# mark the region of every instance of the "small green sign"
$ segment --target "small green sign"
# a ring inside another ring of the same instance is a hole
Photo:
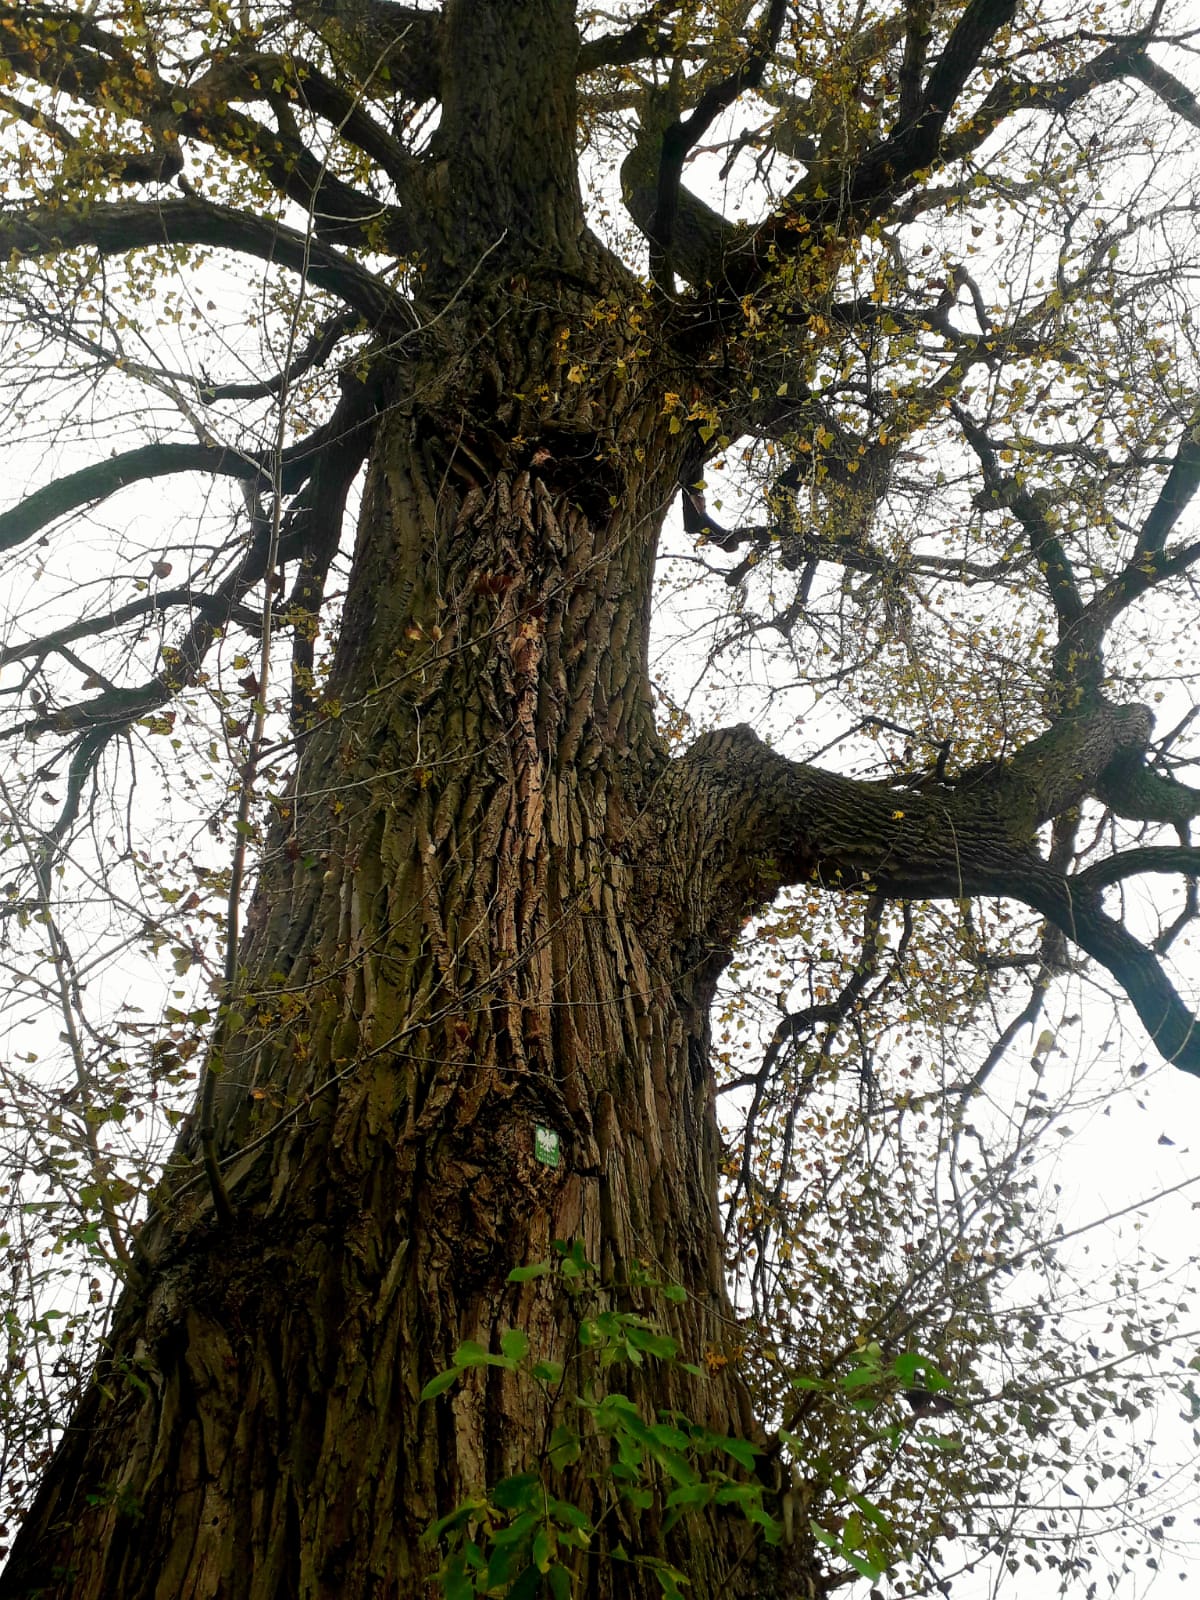
[[[554,1129],[541,1125],[535,1125],[535,1156],[537,1161],[551,1168],[557,1168],[560,1162],[561,1152],[561,1140],[559,1134]]]

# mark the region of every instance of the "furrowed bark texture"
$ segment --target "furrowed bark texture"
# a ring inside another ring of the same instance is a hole
[[[140,1244],[144,1285],[127,1292],[98,1382],[73,1424],[0,1586],[0,1594],[207,1600],[406,1596],[422,1592],[436,1558],[417,1541],[432,1518],[536,1459],[547,1417],[537,1393],[505,1372],[474,1370],[446,1397],[420,1404],[419,1391],[469,1338],[495,1351],[503,1328],[524,1327],[540,1356],[569,1356],[570,1309],[550,1278],[512,1288],[510,1269],[550,1257],[552,1240],[580,1240],[608,1284],[621,1285],[638,1263],[690,1292],[673,1325],[688,1357],[719,1367],[735,1347],[715,1214],[718,1147],[706,1043],[713,984],[755,887],[729,874],[729,824],[694,785],[671,782],[653,729],[644,662],[653,540],[677,469],[658,394],[610,377],[603,433],[593,423],[596,395],[565,389],[561,315],[538,292],[524,317],[448,381],[432,370],[397,392],[383,419],[367,483],[354,571],[325,717],[304,747],[295,784],[273,828],[242,951],[244,999],[218,1082],[215,1135],[235,1224],[221,1228],[187,1138]],[[753,1593],[747,1525],[723,1515],[689,1523],[684,1541],[611,1513],[596,1541],[679,1558],[699,1595]],[[752,1438],[755,1425],[733,1368],[705,1381],[648,1367],[629,1388],[650,1413],[667,1405],[720,1432]],[[581,1594],[655,1594],[657,1579],[592,1558]],[[593,1454],[560,1486],[594,1515]],[[562,1137],[557,1170],[534,1160],[537,1124]],[[551,427],[513,396],[550,393]]]
[[[575,168],[575,8],[570,0],[448,0],[396,69],[441,96],[436,134],[403,171],[401,248],[421,289],[412,329],[367,356],[374,435],[349,592],[327,692],[267,837],[241,951],[238,994],[219,1068],[212,1135],[232,1219],[213,1203],[195,1128],[183,1135],[148,1222],[95,1382],[68,1429],[0,1582],[2,1600],[395,1600],[427,1592],[438,1557],[420,1543],[427,1524],[510,1473],[536,1466],[551,1417],[537,1387],[496,1368],[473,1368],[449,1394],[422,1404],[418,1395],[467,1339],[494,1351],[504,1328],[523,1328],[540,1358],[571,1358],[574,1309],[551,1276],[511,1286],[510,1269],[550,1258],[553,1240],[580,1240],[614,1305],[639,1307],[638,1272],[685,1287],[671,1327],[704,1380],[650,1362],[620,1380],[648,1418],[667,1407],[720,1434],[754,1438],[715,1214],[719,1151],[706,1028],[713,990],[743,919],[785,881],[879,889],[899,897],[1018,893],[1121,975],[1164,1054],[1200,1071],[1200,1038],[1150,958],[1104,917],[1099,883],[1080,904],[1033,853],[1038,826],[1142,758],[1146,716],[1101,709],[1023,750],[1000,772],[957,794],[892,791],[785,762],[739,728],[701,741],[683,761],[668,761],[654,732],[645,653],[655,542],[691,436],[669,428],[681,405],[722,402],[721,363],[676,366],[663,317],[585,228]],[[664,1531],[654,1510],[635,1516],[611,1490],[603,1444],[552,1485],[599,1524],[574,1592],[599,1600],[660,1594],[653,1572],[606,1558],[614,1547],[675,1560],[702,1597],[815,1596],[821,1568],[802,1544],[765,1563],[743,1520],[718,1507]],[[330,215],[343,189],[316,187],[310,275],[368,316],[399,299],[318,242],[359,240],[373,201]],[[377,60],[354,17],[405,28],[433,15],[397,7],[344,8],[332,38],[348,59]],[[671,247],[677,254],[712,221],[680,207]],[[559,1166],[535,1159],[535,1127],[560,1135]],[[170,205],[153,213],[154,232],[196,226]],[[249,233],[231,245],[262,251],[260,219],[231,212]],[[635,209],[646,179],[635,161],[627,174]]]
[[[388,395],[372,449],[350,589],[326,699],[268,839],[240,955],[240,999],[220,1065],[213,1134],[234,1221],[221,1224],[200,1165],[198,1131],[183,1137],[137,1251],[141,1280],[127,1289],[96,1381],[67,1433],[0,1583],[0,1595],[105,1600],[378,1600],[424,1593],[438,1557],[418,1542],[430,1520],[538,1458],[548,1419],[538,1392],[504,1371],[473,1369],[449,1395],[421,1404],[418,1393],[468,1338],[494,1351],[499,1330],[519,1325],[546,1359],[570,1355],[571,1306],[550,1278],[510,1287],[511,1268],[550,1257],[552,1240],[580,1240],[607,1285],[621,1286],[638,1264],[690,1291],[672,1316],[685,1353],[717,1373],[706,1382],[649,1365],[626,1385],[648,1415],[671,1406],[722,1434],[754,1434],[745,1394],[725,1356],[735,1349],[715,1213],[718,1145],[707,1056],[707,1013],[717,972],[747,902],[728,881],[728,827],[710,827],[694,792],[669,783],[651,717],[645,651],[655,540],[681,466],[663,395],[680,384],[629,317],[637,288],[583,228],[574,143],[575,6],[568,0],[446,0],[440,30],[438,133],[406,199],[424,273],[426,332],[375,363]],[[578,1588],[589,1596],[659,1594],[652,1574],[602,1559],[612,1545],[678,1559],[700,1595],[752,1592],[746,1524],[716,1512],[664,1537],[651,1514],[634,1523],[619,1506],[605,1517]],[[558,1488],[599,1517],[606,1447],[592,1449]],[[534,1160],[536,1125],[562,1138],[558,1168]]]

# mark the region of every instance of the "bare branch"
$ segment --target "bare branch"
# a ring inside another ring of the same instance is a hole
[[[207,402],[263,398],[284,392],[309,371],[324,364],[342,338],[357,326],[359,319],[354,311],[340,313],[324,321],[303,348],[292,359],[285,370],[269,378],[250,383],[233,382],[214,384],[201,382],[197,385],[202,399]]]
[[[628,27],[621,32],[586,41],[581,45],[577,65],[578,72],[582,76],[606,67],[629,65],[640,60],[668,55],[672,47],[671,35],[663,26],[680,10],[681,0],[658,0]]]
[[[1200,872],[1200,847],[1182,845],[1178,846],[1154,846],[1127,850],[1095,863],[1074,876],[1071,881],[1073,890],[1077,888],[1088,894],[1136,875],[1149,874],[1193,875]],[[1200,814],[1200,793],[1195,796],[1197,813]]]
[[[143,446],[81,469],[43,487],[0,516],[0,551],[13,548],[56,520],[85,505],[93,504],[133,483],[156,477],[191,472],[225,475],[247,482],[272,479],[274,459],[272,451],[245,452],[200,444],[160,443]],[[322,450],[355,441],[366,418],[342,403],[329,421],[286,449],[281,455],[279,480],[283,493],[293,492],[322,462]],[[363,394],[369,387],[351,381],[344,392]]]
[[[0,667],[19,660],[39,659],[53,653],[66,654],[66,647],[82,639],[104,635],[140,618],[161,614],[173,609],[189,607],[220,627],[232,621],[252,631],[260,625],[260,613],[237,607],[231,610],[210,593],[181,587],[149,594],[100,614],[86,618],[21,643],[7,645],[0,649]]]
[[[81,247],[111,254],[166,245],[201,245],[245,253],[306,276],[313,284],[337,296],[364,316],[371,327],[402,324],[411,329],[414,320],[406,301],[358,263],[296,230],[238,209],[217,205],[194,196],[151,204],[123,201],[98,203],[73,211],[63,208],[0,211],[0,253],[38,258]]]
[[[1139,52],[1132,57],[1127,68],[1128,75],[1135,77],[1155,94],[1177,115],[1194,126],[1200,127],[1200,101],[1182,82],[1143,53]]]
[[[655,210],[650,232],[651,243],[661,258],[663,268],[669,275],[671,249],[683,167],[687,156],[721,113],[746,91],[755,88],[761,81],[777,42],[786,11],[785,0],[771,0],[753,47],[733,71],[704,90],[686,120],[678,118],[662,131]]]

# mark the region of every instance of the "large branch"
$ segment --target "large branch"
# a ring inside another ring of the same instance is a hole
[[[250,481],[265,476],[263,462],[236,452],[198,444],[182,443],[156,443],[136,448],[56,479],[0,515],[0,551],[12,549],[63,516],[104,499],[133,483],[177,474],[199,472],[224,475]]]
[[[955,104],[976,70],[986,48],[1012,20],[1017,10],[1017,0],[970,0],[928,77],[923,94],[909,116],[902,116],[893,132],[861,161],[851,177],[849,201],[856,210],[866,205],[874,210],[882,200],[890,199],[919,170],[927,167],[936,159],[944,130]]]
[[[1188,421],[1166,479],[1153,506],[1144,521],[1138,537],[1132,564],[1137,564],[1162,551],[1168,536],[1200,487],[1200,407]]]
[[[841,231],[848,225],[859,226],[879,216],[909,187],[917,173],[926,172],[937,163],[946,125],[960,94],[976,70],[987,47],[1013,19],[1018,0],[970,0],[929,74],[923,93],[911,114],[901,117],[888,137],[853,156],[846,170],[838,174],[812,173],[796,187],[781,209],[757,228],[753,247],[733,281],[744,291],[749,290],[776,254],[792,255],[814,228],[831,225]]]
[[[662,131],[655,209],[650,234],[653,261],[655,254],[669,275],[675,217],[679,205],[682,173],[685,160],[720,114],[745,92],[758,87],[777,43],[786,10],[784,0],[770,0],[753,47],[731,72],[704,88],[686,119],[677,118]]]
[[[299,64],[289,58],[264,52],[230,56],[211,68],[189,93],[207,98],[216,95],[225,100],[248,100],[268,97],[267,85],[283,83],[296,95],[296,100],[335,129],[338,135],[364,152],[401,187],[413,179],[419,166],[418,160],[364,108],[361,96],[329,77],[309,63]]]
[[[240,451],[193,443],[159,443],[145,445],[75,471],[39,489],[0,516],[0,551],[15,547],[59,518],[102,500],[132,484],[154,478],[196,472],[228,476],[245,481],[277,482],[281,493],[292,493],[318,468],[325,448],[343,446],[362,425],[362,417],[348,418],[344,404],[336,409],[330,420],[284,450],[277,460],[272,451]]]
[[[1129,62],[1128,75],[1136,78],[1159,98],[1176,114],[1194,126],[1200,128],[1200,101],[1181,81],[1168,71],[1149,59],[1143,52],[1138,52]]]
[[[917,791],[850,779],[777,755],[744,725],[700,738],[673,770],[669,781],[691,790],[691,806],[711,818],[727,882],[724,904],[743,912],[787,884],[818,884],[830,890],[866,890],[897,899],[940,899],[987,895],[1021,901],[1040,913],[1117,978],[1161,1054],[1182,1069],[1200,1075],[1200,1025],[1183,1003],[1154,954],[1103,910],[1099,878],[1069,880],[1056,862],[1044,860],[1036,851],[1036,828],[1048,803],[1067,808],[1079,799],[1079,765],[1103,758],[1105,749],[1143,737],[1148,716],[1139,708],[1114,709],[1091,741],[1082,725],[1063,749],[1061,725],[991,773],[959,788]]]
[[[1121,882],[1130,877],[1145,874],[1164,874],[1194,876],[1200,873],[1200,847],[1186,845],[1141,847],[1127,850],[1095,863],[1072,878],[1072,888],[1089,894],[1098,889]]]
[[[291,508],[286,526],[286,559],[298,559],[300,564],[286,608],[292,627],[292,721],[297,730],[305,725],[315,708],[315,651],[318,616],[328,575],[339,546],[346,503],[352,484],[369,451],[373,433],[372,424],[384,394],[378,377],[364,384],[345,378],[342,399],[335,416],[339,430],[317,457],[312,475]]]
[[[1185,1005],[1154,954],[1102,908],[1099,895],[1081,894],[1072,880],[1046,874],[1030,874],[1012,894],[1043,914],[1077,945],[1107,969],[1126,994],[1156,1048],[1166,1061],[1200,1077],[1200,1022]]]
[[[365,244],[385,244],[394,254],[402,254],[411,243],[405,218],[397,208],[340,180],[296,135],[271,130],[229,104],[219,93],[162,79],[124,49],[123,41],[90,24],[81,30],[76,15],[45,8],[0,6],[0,57],[15,74],[93,106],[102,106],[152,129],[163,128],[201,140],[263,176],[313,218],[314,231],[326,239],[346,239]]]
[[[294,9],[306,26],[321,37],[339,64],[351,70],[377,92],[395,91],[418,104],[441,97],[442,18],[439,12],[427,11],[393,0],[300,0]]]
[[[576,71],[582,76],[606,67],[629,65],[644,59],[664,56],[672,51],[672,38],[665,26],[671,16],[680,10],[682,0],[659,0],[620,33],[604,35],[581,44]]]
[[[0,256],[11,261],[14,254],[40,258],[68,249],[89,248],[105,254],[123,254],[132,249],[169,245],[199,245],[241,252],[287,268],[333,294],[362,314],[372,327],[400,323],[410,329],[414,323],[406,301],[373,274],[348,257],[294,229],[241,210],[189,197],[150,204],[134,201],[98,203],[76,209],[54,208],[7,209],[0,211]]]
[[[1001,124],[1022,111],[1037,115],[1060,114],[1100,88],[1123,79],[1137,79],[1151,86],[1180,114],[1191,120],[1190,107],[1144,55],[1150,37],[1146,31],[1114,41],[1076,71],[1050,81],[1003,76],[956,128],[948,126],[957,98],[970,81],[984,52],[1017,11],[1015,0],[970,0],[932,70],[923,91],[917,94],[912,73],[920,52],[913,37],[896,123],[889,135],[865,150],[856,150],[834,170],[820,161],[795,187],[777,211],[752,230],[729,229],[736,256],[724,277],[739,295],[754,291],[775,268],[775,264],[808,247],[817,230],[861,227],[885,215],[898,199],[933,168],[954,166],[976,152]],[[721,281],[715,263],[691,281]],[[962,191],[953,184],[944,191],[949,204]]]

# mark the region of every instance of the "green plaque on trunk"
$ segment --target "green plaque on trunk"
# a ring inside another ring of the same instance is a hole
[[[535,1157],[541,1163],[552,1168],[558,1168],[561,1154],[561,1142],[559,1134],[551,1128],[541,1125],[535,1125]]]

